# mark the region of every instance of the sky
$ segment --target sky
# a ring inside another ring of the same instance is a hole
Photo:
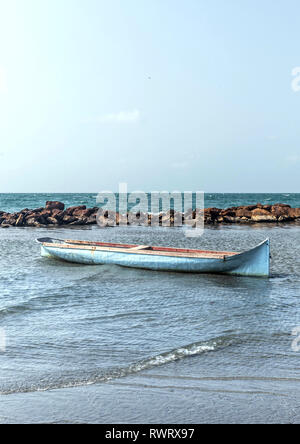
[[[84,0],[0,0],[0,192],[97,192],[105,190],[117,191],[119,183],[128,183],[128,190],[155,191],[260,192],[300,192],[300,71],[299,28],[300,2],[291,0]]]

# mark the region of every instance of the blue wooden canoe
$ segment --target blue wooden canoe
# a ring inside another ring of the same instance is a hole
[[[43,257],[49,257],[80,264],[111,264],[128,267],[162,271],[190,272],[195,273],[213,273],[244,276],[269,277],[270,272],[270,243],[269,238],[254,248],[241,253],[231,252],[197,250],[174,248],[158,247],[143,245],[136,245],[105,243],[70,240],[62,240],[50,238],[41,238],[36,241],[41,244],[41,253]]]

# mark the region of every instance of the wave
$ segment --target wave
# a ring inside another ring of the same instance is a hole
[[[129,374],[135,373],[155,367],[167,364],[168,363],[177,361],[186,357],[194,356],[210,351],[214,351],[217,344],[213,342],[211,345],[207,344],[193,344],[189,346],[179,348],[167,353],[161,354],[156,356],[134,364],[129,367]]]
[[[106,382],[132,375],[157,367],[163,366],[173,362],[210,352],[212,352],[227,346],[231,345],[235,342],[233,337],[221,337],[205,342],[198,342],[177,348],[170,351],[153,356],[139,361],[128,366],[109,370],[101,374],[91,374],[81,378],[78,378],[66,375],[61,381],[51,381],[51,378],[43,384],[20,384],[16,387],[1,390],[0,395],[6,395],[20,393],[36,392],[70,388],[92,385]]]

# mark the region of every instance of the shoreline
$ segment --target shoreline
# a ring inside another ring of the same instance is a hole
[[[47,201],[44,207],[33,209],[26,208],[18,212],[10,213],[4,211],[0,211],[0,228],[21,227],[34,227],[38,228],[53,227],[98,225],[102,228],[115,226],[138,225],[172,227],[178,227],[184,225],[188,225],[195,228],[204,222],[204,225],[252,224],[263,223],[270,223],[272,224],[292,222],[300,220],[300,208],[293,208],[287,204],[280,203],[272,205],[263,205],[259,203],[255,205],[246,205],[224,209],[216,208],[207,208],[203,211],[198,209],[194,210],[190,209],[185,213],[177,212],[172,209],[164,213],[155,214],[139,212],[134,216],[130,213],[122,215],[117,212],[106,210],[102,210],[98,207],[88,208],[84,205],[70,207],[65,209],[65,204],[58,201]]]
[[[298,424],[300,420],[297,401],[292,394],[294,389],[292,382],[287,381],[288,385],[284,388],[283,384],[278,388],[279,394],[271,389],[272,380],[267,381],[267,386],[264,390],[260,382],[260,389],[259,398],[254,389],[249,389],[248,384],[240,380],[237,387],[232,385],[230,376],[223,389],[216,389],[212,381],[202,381],[196,378],[193,385],[189,383],[189,378],[181,377],[183,384],[179,385],[178,380],[171,375],[163,379],[158,376],[146,374],[134,377],[127,377],[121,381],[117,381],[37,392],[17,393],[1,396],[0,417],[0,423],[19,423],[23,424],[40,423],[66,424],[70,423],[137,424],[147,423],[152,424],[169,424],[173,422],[191,424],[204,424],[208,422],[219,423],[267,423]],[[287,407],[282,405],[282,397],[286,397],[286,390],[289,394]],[[198,404],[199,394],[205,402]],[[26,408],[30,404],[30,409]]]

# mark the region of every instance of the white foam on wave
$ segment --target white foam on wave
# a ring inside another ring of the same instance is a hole
[[[136,373],[140,371],[163,365],[182,359],[186,357],[198,355],[206,352],[215,350],[216,344],[209,345],[197,344],[193,344],[193,345],[176,349],[170,352],[164,353],[137,363],[130,366],[128,371],[131,373]]]

